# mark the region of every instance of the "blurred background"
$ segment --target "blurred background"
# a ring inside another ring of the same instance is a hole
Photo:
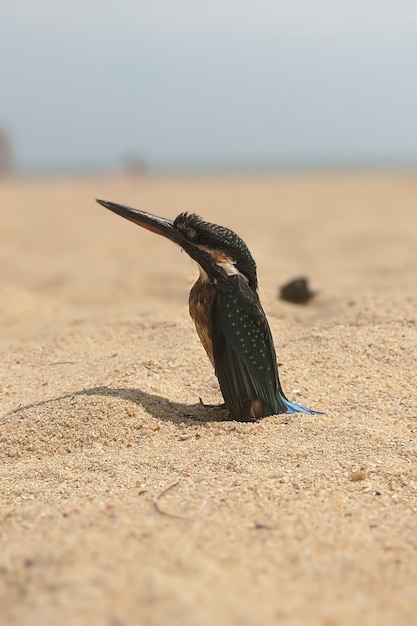
[[[0,308],[7,323],[27,314],[35,319],[41,301],[44,313],[63,303],[93,307],[100,304],[130,307],[155,310],[171,297],[182,312],[196,274],[194,265],[163,239],[140,230],[94,203],[96,196],[171,217],[188,210],[235,230],[247,243],[258,265],[262,298],[269,314],[294,320],[294,305],[278,302],[279,289],[294,278],[306,276],[317,296],[308,307],[295,307],[304,324],[339,316],[346,304],[370,293],[414,293],[416,269],[417,132],[414,125],[417,108],[417,5],[410,1],[338,0],[256,1],[116,0],[93,1],[15,0],[0,2],[0,64],[2,81],[0,103]]]
[[[277,0],[213,0],[209,3],[196,0],[154,0],[147,2],[132,0],[74,0],[70,3],[53,0],[4,0],[0,5],[0,64],[2,81],[0,103],[0,168],[7,173],[13,168],[21,173],[82,172],[118,168],[130,171],[157,170],[258,169],[409,165],[417,161],[416,109],[417,5],[411,0],[350,0],[296,0],[292,2]]]

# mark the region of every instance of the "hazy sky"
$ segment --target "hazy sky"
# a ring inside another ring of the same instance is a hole
[[[105,165],[118,163],[126,153],[141,155],[152,165],[188,164],[192,165],[380,161],[417,160],[417,1],[411,0],[152,0],[0,0],[0,123],[12,133],[18,163],[25,168]]]

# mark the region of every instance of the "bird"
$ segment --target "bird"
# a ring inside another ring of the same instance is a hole
[[[208,222],[193,213],[183,212],[173,220],[157,216],[147,212],[105,200],[97,199],[98,203],[111,211],[152,232],[163,236],[181,247],[198,265],[199,277],[191,289],[189,297],[189,311],[198,335],[215,371],[230,419],[243,422],[254,421],[273,415],[299,413],[316,415],[321,413],[288,400],[284,393],[280,382],[275,349],[270,328],[259,298],[256,264],[246,244],[236,233],[225,227]]]

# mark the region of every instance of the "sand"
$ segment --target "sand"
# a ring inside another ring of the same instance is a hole
[[[1,339],[0,393],[0,622],[5,625],[253,625],[257,624],[406,625],[417,624],[417,422],[416,381],[417,172],[405,172],[217,176],[69,179],[0,181],[0,317]],[[216,379],[188,315],[188,292],[197,275],[195,264],[174,245],[119,218],[94,203],[95,197],[118,201],[169,217],[187,209],[236,230],[247,243],[257,261],[261,298],[273,332],[284,390],[289,398],[327,413],[319,416],[300,415],[274,416],[252,424],[221,420],[225,413],[199,405],[222,401]],[[318,295],[305,307],[282,302],[277,296],[280,284],[305,274]]]

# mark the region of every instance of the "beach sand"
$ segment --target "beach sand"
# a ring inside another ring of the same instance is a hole
[[[237,625],[412,625],[417,623],[417,404],[416,400],[417,290],[417,172],[410,171],[267,175],[122,178],[114,176],[77,179],[0,180],[0,317],[1,339],[0,388],[0,622],[5,625]],[[289,398],[326,413],[318,416],[300,414],[270,417],[253,424],[222,420],[224,413],[199,404],[222,402],[217,382],[188,314],[188,291],[198,275],[195,264],[173,244],[137,227],[94,203],[96,197],[117,201],[171,218],[186,210],[234,229],[246,242],[257,262],[261,297],[274,337],[283,388]],[[279,285],[305,274],[318,295],[305,307],[279,301]]]

